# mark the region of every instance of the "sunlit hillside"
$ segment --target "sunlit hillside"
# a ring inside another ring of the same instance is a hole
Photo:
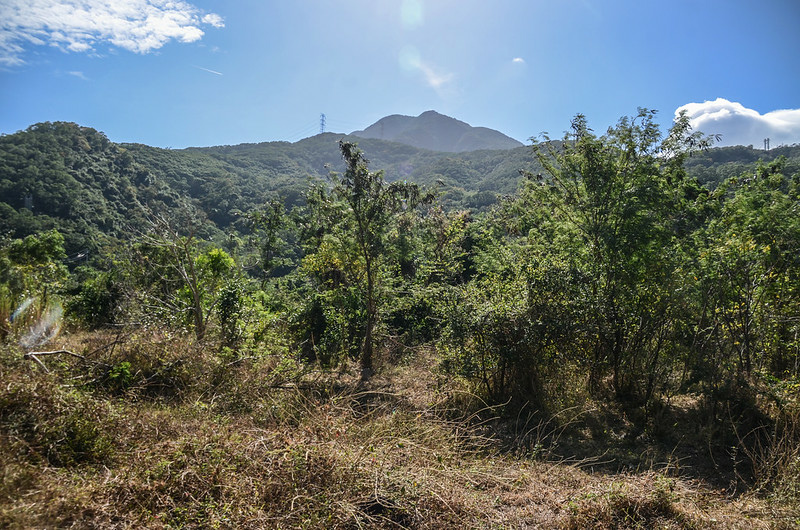
[[[69,122],[43,123],[0,139],[0,381],[0,526],[14,528],[791,528],[800,525],[800,215],[799,148],[713,148],[713,139],[693,130],[686,116],[662,132],[652,111],[642,110],[600,135],[578,114],[563,138],[514,149],[448,154],[391,142],[324,134],[301,141],[172,150],[112,142],[102,133]]]

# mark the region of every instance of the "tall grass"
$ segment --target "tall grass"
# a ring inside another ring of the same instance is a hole
[[[287,379],[288,361],[276,350],[254,350],[234,359],[189,334],[139,329],[120,332],[73,333],[55,340],[53,346],[81,354],[82,358],[56,355],[47,358],[48,373],[23,358],[24,349],[10,343],[0,349],[0,527],[19,528],[536,528],[702,527],[710,517],[731,521],[737,507],[691,482],[659,472],[625,475],[594,474],[575,465],[548,462],[521,443],[508,452],[500,431],[480,414],[460,418],[450,407],[462,390],[457,383],[438,379],[426,358],[384,372],[365,385],[356,370],[333,373],[300,371]],[[521,430],[526,442],[559,435],[554,424]],[[754,515],[752,528],[765,527],[769,515]],[[715,505],[702,500],[712,494]]]

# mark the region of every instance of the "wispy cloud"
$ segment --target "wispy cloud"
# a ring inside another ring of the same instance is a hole
[[[214,74],[221,76],[223,76],[223,73],[213,70],[198,66],[194,65],[195,68]]]
[[[519,64],[525,64],[526,62],[523,58],[519,57],[516,57],[512,59],[512,63]]]
[[[722,134],[720,146],[741,145],[759,145],[768,137],[772,146],[796,143],[800,142],[800,109],[792,109],[776,110],[762,114],[755,110],[744,107],[741,103],[733,102],[723,98],[718,98],[713,101],[706,101],[702,103],[689,103],[678,108],[675,112],[676,117],[681,111],[686,111],[693,128],[707,134]]]
[[[437,71],[432,67],[424,63],[419,63],[418,68],[422,73],[428,85],[435,89],[439,89],[443,87],[454,79],[454,74]]]
[[[428,85],[436,90],[441,95],[443,95],[443,90],[452,82],[455,77],[452,73],[446,72],[428,63],[422,59],[417,49],[412,46],[407,46],[400,51],[399,61],[402,67],[407,70],[421,73],[423,78]]]
[[[171,40],[187,43],[197,41],[204,35],[203,26],[224,27],[223,19],[217,14],[204,12],[190,3],[180,0],[5,0],[0,3],[0,65],[11,66],[24,64],[24,53],[27,46],[50,45],[66,51],[85,52],[94,50],[97,45],[105,43],[134,52],[143,54],[158,49]]]
[[[79,71],[68,71],[67,74],[85,81],[88,81],[88,79],[84,74],[83,72]]]

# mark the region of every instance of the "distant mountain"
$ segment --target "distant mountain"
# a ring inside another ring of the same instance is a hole
[[[419,148],[442,152],[463,152],[481,150],[500,150],[521,147],[522,143],[495,130],[483,127],[473,127],[466,123],[430,110],[416,117],[400,115],[386,116],[364,130],[352,132],[351,135],[363,138],[387,140],[409,145]]]

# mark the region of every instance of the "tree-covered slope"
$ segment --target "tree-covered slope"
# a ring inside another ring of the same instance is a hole
[[[100,234],[117,237],[130,233],[131,226],[141,227],[141,206],[160,204],[173,208],[179,203],[191,209],[199,210],[220,229],[231,226],[240,214],[262,205],[271,197],[279,196],[290,206],[302,203],[309,178],[325,178],[330,171],[342,171],[344,167],[338,148],[339,134],[325,133],[294,143],[274,142],[176,150],[162,149],[139,144],[115,144],[99,131],[72,123],[37,123],[26,130],[0,138],[0,230],[14,238],[56,227],[65,234],[68,253],[94,248]],[[495,193],[510,193],[517,187],[518,169],[530,166],[534,157],[529,149],[475,152],[460,154],[434,152],[398,143],[374,139],[357,139],[375,169],[385,169],[387,181],[407,180],[441,188],[440,192],[458,205],[488,204],[495,201]]]
[[[100,132],[71,122],[39,123],[17,133],[0,137],[0,232],[15,238],[57,227],[65,236],[68,254],[94,249],[100,236],[122,237],[144,228],[143,207],[175,208],[179,205],[207,217],[210,231],[231,229],[241,214],[263,205],[270,198],[279,197],[289,206],[302,204],[309,178],[323,179],[331,172],[345,170],[337,143],[342,138],[357,142],[375,170],[384,170],[388,182],[408,180],[437,190],[442,204],[450,208],[482,209],[518,189],[521,169],[536,174],[542,170],[531,147],[454,153],[427,150],[401,143],[372,138],[356,138],[334,133],[320,134],[294,143],[272,142],[174,150],[157,148],[139,144],[115,144]],[[767,152],[742,146],[713,149],[693,155],[686,163],[689,173],[711,188],[730,175],[738,175],[761,160],[768,162],[781,155],[787,157],[786,174],[793,174],[800,170],[800,146],[780,147]]]
[[[708,187],[714,187],[729,177],[741,175],[742,173],[753,169],[759,161],[766,163],[771,162],[781,156],[787,157],[785,173],[791,175],[800,172],[800,145],[795,144],[791,146],[782,146],[766,151],[762,149],[755,149],[751,146],[736,146],[716,148],[696,153],[686,161],[686,167],[689,174],[697,178],[700,182]]]
[[[132,223],[140,216],[139,204],[157,201],[170,205],[179,200],[179,195],[158,181],[146,167],[136,163],[128,149],[109,141],[102,133],[71,123],[39,123],[22,132],[0,138],[0,232],[16,238],[57,227],[65,236],[68,253],[75,253],[96,248],[98,238],[104,236],[119,236],[129,231]]]

